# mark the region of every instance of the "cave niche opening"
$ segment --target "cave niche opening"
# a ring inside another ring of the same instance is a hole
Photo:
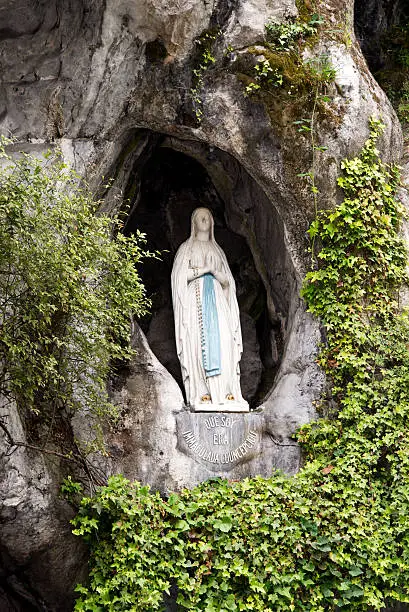
[[[175,149],[166,137],[151,133],[145,140],[146,146],[129,167],[123,186],[125,200],[129,202],[129,212],[124,231],[129,235],[138,230],[146,233],[148,249],[161,251],[161,260],[151,259],[145,260],[140,271],[143,282],[152,301],[151,314],[138,322],[145,334],[151,349],[183,389],[180,367],[176,352],[170,280],[174,256],[179,246],[190,235],[190,218],[194,209],[201,206],[211,209],[215,223],[215,238],[225,252],[235,280],[241,320],[243,343],[243,353],[240,365],[242,393],[252,408],[256,407],[270,391],[283,354],[285,327],[289,305],[289,283],[283,270],[284,246],[283,229],[274,208],[252,178],[242,168],[237,172],[238,162],[222,152],[200,144],[203,157]],[[261,227],[268,241],[263,252],[257,245],[257,226]],[[268,213],[275,218],[268,220],[262,216]],[[271,265],[266,261],[272,255]]]

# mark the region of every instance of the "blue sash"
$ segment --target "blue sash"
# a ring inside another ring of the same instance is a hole
[[[203,364],[207,378],[221,374],[221,362],[220,339],[219,326],[216,299],[214,287],[214,278],[212,274],[208,273],[203,276],[202,314],[203,318],[203,334],[202,355]]]

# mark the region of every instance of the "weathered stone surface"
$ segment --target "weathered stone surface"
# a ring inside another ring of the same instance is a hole
[[[306,230],[315,213],[309,189],[296,175],[311,169],[311,143],[294,130],[292,120],[279,106],[273,111],[243,95],[243,86],[236,73],[236,57],[250,45],[262,42],[264,23],[272,17],[280,21],[297,12],[294,1],[247,0],[232,2],[109,0],[71,0],[63,4],[54,0],[8,0],[0,6],[0,131],[16,136],[19,147],[36,153],[53,143],[100,194],[102,176],[114,178],[113,186],[106,194],[106,207],[118,206],[123,194],[131,199],[130,229],[141,220],[148,173],[152,182],[159,148],[182,154],[171,173],[184,176],[183,156],[193,159],[203,167],[202,204],[217,208],[219,219],[216,230],[235,245],[231,249],[242,291],[239,299],[246,336],[242,365],[243,387],[255,406],[263,400],[264,413],[249,417],[264,420],[257,442],[264,451],[219,474],[235,478],[256,474],[268,475],[275,466],[293,474],[300,465],[300,451],[291,437],[296,427],[314,417],[314,404],[325,381],[315,363],[320,327],[306,312],[298,293],[308,263]],[[172,348],[171,313],[162,274],[162,287],[150,322],[142,323],[152,346],[136,331],[137,357],[113,384],[113,396],[124,409],[119,427],[106,435],[110,457],[105,466],[107,473],[118,472],[151,484],[164,492],[191,485],[215,475],[214,468],[181,451],[176,422],[191,417],[185,410]],[[12,455],[2,458],[2,581],[6,587],[0,597],[0,606],[55,610],[67,610],[83,551],[69,533],[67,508],[56,496],[61,471],[33,451],[20,448]],[[335,86],[330,91],[336,123],[325,117],[319,124],[319,144],[328,148],[316,154],[314,167],[320,207],[333,207],[339,195],[335,184],[342,158],[356,154],[367,137],[369,115],[381,116],[387,128],[379,145],[386,161],[401,157],[402,133],[390,104],[370,74],[352,31],[353,0],[328,1],[323,8],[330,29],[345,24],[348,45],[336,40],[320,42],[319,52],[327,53],[337,71]],[[158,204],[157,243],[150,248],[169,248],[168,264],[187,233],[183,226],[198,193],[183,182]],[[201,92],[203,119],[198,125],[191,102],[192,72],[201,63],[195,40],[204,30],[220,31],[215,48],[216,64],[204,73]],[[86,433],[87,416],[79,414],[74,431]],[[16,416],[12,424],[16,437],[25,433]],[[53,564],[53,581],[48,581],[49,564]],[[225,54],[229,44],[236,50]],[[151,196],[144,201],[154,207]],[[241,251],[240,239],[248,251]]]
[[[263,39],[266,19],[279,22],[283,22],[291,17],[295,17],[297,13],[293,0],[283,0],[280,2],[276,2],[269,0],[249,0],[239,4],[236,11],[232,15],[227,27],[227,31],[230,44],[234,47],[242,47],[246,45],[252,45],[256,41]]]
[[[172,461],[177,442],[175,432],[175,414],[183,409],[183,397],[180,389],[172,377],[156,358],[150,349],[142,332],[136,329],[134,336],[134,346],[138,352],[137,357],[131,364],[123,381],[115,381],[112,393],[114,399],[122,411],[121,425],[109,436],[108,449],[111,456],[111,464],[110,469],[114,472],[122,472],[131,479],[146,482],[164,491],[172,490],[180,487],[183,481],[185,468],[183,464]]]
[[[0,436],[0,521],[1,525],[0,558],[0,609],[17,611],[34,610],[68,611],[72,609],[74,599],[73,586],[85,576],[87,553],[86,547],[72,535],[69,521],[74,514],[69,505],[59,497],[59,486],[64,471],[55,457],[45,456],[35,450],[18,447],[11,452],[5,438]],[[26,442],[25,432],[19,417],[13,406],[8,406],[7,410],[3,409],[1,415],[4,419],[6,414],[8,429],[14,440],[22,443]]]

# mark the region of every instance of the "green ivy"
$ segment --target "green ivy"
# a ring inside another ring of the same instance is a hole
[[[302,292],[310,310],[325,323],[326,341],[318,358],[332,385],[331,402],[321,402],[322,419],[301,428],[297,436],[305,451],[305,466],[294,478],[275,473],[270,479],[256,478],[235,482],[215,479],[165,499],[141,485],[116,476],[92,498],[84,498],[74,523],[75,533],[86,538],[91,548],[91,569],[88,585],[80,586],[76,611],[163,611],[168,593],[177,596],[178,610],[229,611],[279,611],[382,610],[388,598],[409,602],[409,316],[399,308],[399,289],[407,280],[405,247],[398,233],[403,208],[394,195],[398,184],[398,170],[383,165],[375,145],[383,126],[372,119],[369,138],[358,157],[342,162],[343,174],[338,181],[346,197],[335,210],[322,212],[309,230],[321,244],[317,268],[308,274]]]
[[[282,23],[271,21],[267,22],[265,27],[266,31],[266,39],[274,48],[286,51],[298,50],[303,41],[316,35],[318,30],[319,26],[323,24],[323,19],[317,14],[313,14],[307,22],[304,22],[299,20]]]

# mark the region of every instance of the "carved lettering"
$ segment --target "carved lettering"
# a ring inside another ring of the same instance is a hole
[[[200,458],[211,463],[218,464],[230,464],[243,458],[255,445],[258,437],[256,431],[250,430],[242,444],[232,451],[224,453],[216,453],[206,447],[202,442],[198,440],[194,433],[190,429],[182,434],[189,449],[193,452]],[[225,433],[214,432],[212,437],[213,445],[219,446],[228,444],[228,440]],[[206,420],[206,426],[208,430],[214,427],[220,427],[221,418],[213,416]],[[226,422],[229,418],[231,422],[231,417],[226,417]],[[216,426],[216,420],[218,424]]]
[[[213,444],[216,445],[227,445],[228,443],[228,439],[225,433],[213,433]]]
[[[230,416],[210,416],[210,417],[206,419],[205,424],[206,428],[209,429],[220,427],[232,428],[234,422],[232,417]]]

